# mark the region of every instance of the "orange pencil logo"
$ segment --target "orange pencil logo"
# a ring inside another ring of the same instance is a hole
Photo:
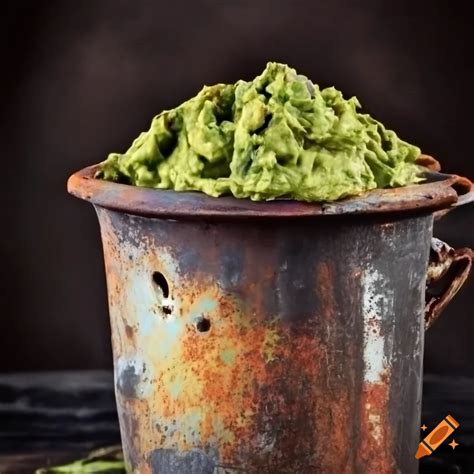
[[[429,455],[436,449],[459,427],[459,423],[450,415],[447,415],[419,444],[419,446],[415,456],[418,459]]]

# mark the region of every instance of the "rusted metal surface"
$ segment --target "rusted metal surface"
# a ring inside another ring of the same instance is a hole
[[[425,329],[429,329],[465,282],[470,273],[474,256],[472,249],[464,248],[455,250],[445,243],[433,237],[431,247],[432,251],[427,273],[427,303],[425,313]],[[444,279],[447,280],[443,288],[432,294],[430,290]]]
[[[441,171],[441,166],[439,162],[433,157],[429,155],[423,154],[422,154],[416,159],[416,163],[421,166],[423,166],[427,168],[432,171],[438,172]]]
[[[338,219],[307,221],[284,220],[274,223],[179,221],[139,217],[98,208],[104,247],[113,338],[117,396],[125,454],[130,470],[141,473],[319,473],[416,472],[417,460],[412,456],[418,442],[423,334],[424,290],[432,221],[431,215],[397,220],[374,220],[350,223]]]
[[[205,218],[210,219],[231,218],[237,219],[286,218],[297,218],[327,215],[344,215],[377,214],[392,212],[424,212],[445,209],[454,205],[461,199],[466,203],[474,200],[474,194],[471,181],[463,177],[432,172],[427,174],[427,182],[411,186],[389,189],[377,189],[366,193],[361,196],[346,199],[332,203],[307,203],[288,200],[279,200],[268,202],[253,202],[247,199],[236,199],[232,197],[213,198],[199,192],[177,192],[170,190],[158,190],[121,184],[93,179],[98,166],[91,166],[71,176],[68,183],[68,191],[80,198],[109,209],[145,216],[167,218]]]
[[[378,190],[332,204],[310,204],[288,201],[257,203],[225,197],[217,199],[197,193],[178,193],[122,185],[93,179],[95,166],[72,175],[67,185],[70,192],[94,204],[99,217],[104,248],[112,332],[117,401],[125,456],[129,471],[142,474],[327,473],[413,473],[417,471],[416,449],[419,435],[426,282],[434,212],[473,200],[471,183],[464,178],[432,172],[427,183],[398,189]],[[427,313],[434,314],[442,310],[469,271],[466,267],[436,302],[428,304]],[[446,272],[441,260],[431,261],[429,280]],[[450,255],[450,262],[466,260],[467,251]]]

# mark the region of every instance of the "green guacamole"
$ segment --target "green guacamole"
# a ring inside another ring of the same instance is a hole
[[[101,165],[97,176],[107,180],[140,186],[181,191],[200,191],[212,196],[230,195],[255,200],[286,198],[304,201],[331,201],[377,188],[402,186],[421,181],[422,168],[414,163],[421,150],[399,139],[396,134],[368,115],[357,112],[360,105],[356,97],[346,100],[338,90],[333,87],[322,89],[287,65],[276,63],[268,63],[263,73],[251,81],[206,86],[194,97],[174,109],[162,112],[154,118],[148,131],[141,134],[124,154],[111,153]]]

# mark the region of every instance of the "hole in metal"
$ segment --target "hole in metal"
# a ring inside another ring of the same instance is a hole
[[[168,298],[169,294],[169,286],[167,281],[165,277],[161,272],[155,271],[152,276],[153,280],[154,283],[160,287],[163,293],[163,298]]]
[[[209,331],[211,324],[209,319],[202,317],[196,323],[196,329],[200,332],[205,332]]]

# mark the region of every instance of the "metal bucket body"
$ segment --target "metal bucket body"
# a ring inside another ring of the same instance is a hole
[[[181,220],[138,216],[97,207],[103,237],[112,330],[117,400],[126,462],[130,472],[210,474],[217,473],[416,473],[418,464],[414,456],[419,439],[425,286],[433,219],[432,214],[374,217],[258,220],[214,219]]]

